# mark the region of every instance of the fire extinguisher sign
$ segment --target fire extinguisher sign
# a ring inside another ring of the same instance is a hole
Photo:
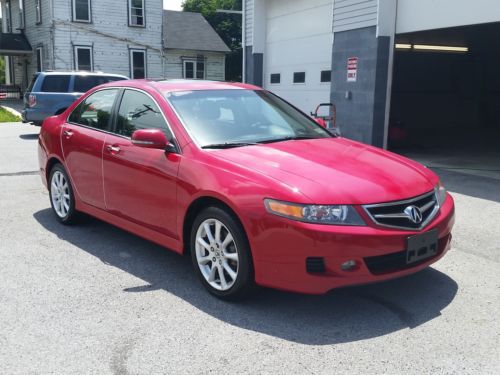
[[[347,82],[356,82],[357,80],[358,61],[358,57],[349,57],[347,60]]]

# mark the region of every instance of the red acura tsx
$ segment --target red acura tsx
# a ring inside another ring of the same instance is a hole
[[[272,93],[250,85],[200,81],[140,81],[115,82],[97,87],[83,96],[63,113],[44,120],[39,139],[39,159],[41,176],[50,193],[50,202],[56,218],[63,224],[73,223],[78,211],[89,214],[180,253],[190,253],[195,270],[204,286],[214,295],[229,299],[243,296],[257,285],[305,293],[324,293],[337,287],[381,281],[417,272],[441,258],[449,248],[454,217],[454,202],[435,174],[420,164],[383,150],[336,136],[320,126],[315,121]]]

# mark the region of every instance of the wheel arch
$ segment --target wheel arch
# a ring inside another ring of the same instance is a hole
[[[247,243],[249,244],[250,252],[253,259],[252,251],[245,227],[242,221],[236,212],[232,207],[222,200],[213,196],[206,195],[196,198],[189,206],[184,217],[182,229],[183,251],[184,254],[189,254],[190,250],[189,246],[192,226],[197,215],[204,209],[208,207],[218,207],[228,212],[237,222],[243,230]]]
[[[51,156],[47,161],[45,171],[45,179],[48,185],[51,171],[54,166],[54,165],[59,164],[63,165],[62,161],[58,158],[54,156]]]

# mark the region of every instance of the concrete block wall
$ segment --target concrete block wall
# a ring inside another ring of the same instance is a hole
[[[369,27],[335,33],[335,41],[333,45],[332,60],[332,79],[331,100],[337,107],[337,124],[343,136],[381,147],[383,146],[385,113],[385,92],[387,88],[388,64],[390,41],[388,37],[376,37],[376,26]],[[357,82],[347,82],[347,60],[351,57],[358,57]]]

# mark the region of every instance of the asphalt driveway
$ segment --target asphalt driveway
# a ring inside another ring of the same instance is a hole
[[[336,290],[324,296],[304,296],[263,289],[252,300],[236,304],[222,302],[208,295],[195,278],[189,260],[100,221],[88,217],[77,226],[66,227],[58,224],[49,208],[49,198],[37,174],[36,149],[38,127],[18,124],[0,124],[0,357],[0,372],[4,374],[46,373],[61,374],[180,374],[234,373],[285,374],[381,373],[396,374],[500,374],[500,176],[473,178],[455,171],[437,170],[456,199],[457,217],[452,250],[436,265],[410,277],[374,285]]]

